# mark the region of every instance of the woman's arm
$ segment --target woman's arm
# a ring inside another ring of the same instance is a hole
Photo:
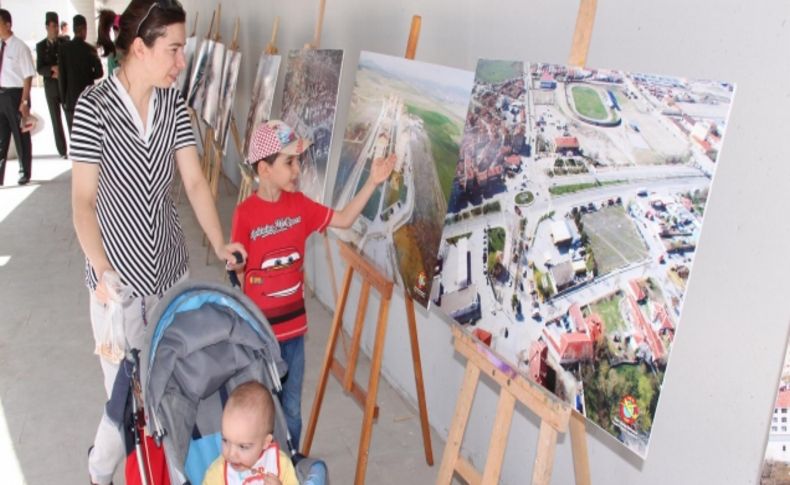
[[[86,163],[75,161],[72,165],[72,200],[73,222],[79,243],[99,281],[100,288],[102,285],[102,276],[106,270],[112,271],[113,269],[108,259],[102,243],[100,230],[96,213],[96,198],[98,189],[99,165],[92,163]],[[104,289],[97,288],[98,292],[103,293]]]
[[[334,213],[329,225],[332,227],[344,229],[350,227],[362,211],[378,185],[389,177],[393,169],[396,158],[395,153],[389,155],[386,159],[382,158],[375,159],[372,163],[370,175],[362,188],[343,209]]]
[[[231,255],[235,251],[241,252],[245,260],[247,255],[243,245],[236,243],[226,244],[213,197],[208,184],[201,170],[197,151],[195,146],[187,146],[176,151],[175,156],[187,196],[201,227],[206,234],[211,245],[218,258],[227,262],[235,267],[235,258]]]

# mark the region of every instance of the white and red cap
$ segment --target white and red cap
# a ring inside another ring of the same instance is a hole
[[[265,158],[278,153],[282,153],[288,155],[301,155],[311,145],[311,141],[303,138],[299,137],[291,127],[282,121],[278,120],[271,120],[259,125],[252,135],[246,163],[253,164]]]

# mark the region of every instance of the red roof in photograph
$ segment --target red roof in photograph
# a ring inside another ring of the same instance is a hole
[[[639,301],[643,300],[646,296],[640,284],[637,279],[633,279],[629,281],[629,285],[633,295],[636,300]]]
[[[661,360],[665,355],[665,350],[662,342],[650,324],[645,319],[635,299],[631,295],[628,298],[636,327],[644,337],[653,355],[654,360]]]
[[[575,148],[579,148],[579,142],[577,138],[572,136],[566,137],[556,137],[555,142],[557,149],[566,148],[566,149]]]
[[[568,313],[577,331],[586,333],[587,330],[587,326],[579,305],[578,303],[574,303],[569,309]]]
[[[560,348],[559,352],[561,362],[572,362],[592,359],[593,355],[593,342],[587,334],[579,332],[563,333],[560,340]]]
[[[775,407],[778,408],[790,408],[790,389],[785,390],[780,390],[777,396]]]

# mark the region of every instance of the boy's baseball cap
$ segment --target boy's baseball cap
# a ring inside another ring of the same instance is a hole
[[[254,132],[251,139],[250,146],[246,162],[249,164],[253,164],[265,158],[278,153],[282,153],[288,155],[301,155],[311,145],[311,141],[297,136],[294,130],[288,125],[282,121],[278,120],[270,120],[270,121],[260,124]]]

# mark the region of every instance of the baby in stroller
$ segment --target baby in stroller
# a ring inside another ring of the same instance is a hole
[[[130,479],[127,459],[127,483],[141,483],[145,485],[177,485],[211,483],[237,483],[231,479],[261,458],[272,459],[272,465],[263,467],[268,471],[273,470],[279,481],[256,480],[250,483],[324,485],[327,480],[326,465],[321,461],[297,454],[288,433],[285,417],[277,395],[281,390],[280,379],[287,369],[280,355],[278,343],[267,321],[255,304],[237,289],[218,284],[187,281],[169,290],[154,310],[155,323],[149,346],[142,348],[140,367],[141,386],[144,396],[138,410],[144,406],[146,425],[156,445],[163,449],[166,465],[164,480]],[[150,460],[144,450],[136,453],[142,478],[150,467]],[[237,458],[236,446],[252,449],[255,459]],[[250,408],[261,411],[253,421],[245,417]],[[213,467],[219,467],[219,481],[213,481]],[[229,473],[225,473],[225,461],[241,467],[227,467]],[[247,405],[248,393],[257,404]],[[261,405],[261,389],[268,401]],[[242,428],[251,438],[236,433]]]
[[[295,471],[289,456],[280,450],[278,443],[274,439],[274,403],[269,390],[256,381],[249,381],[236,387],[231,394],[224,408],[222,419],[222,455],[208,468],[202,485],[232,485],[258,482],[265,485],[298,485]]]

